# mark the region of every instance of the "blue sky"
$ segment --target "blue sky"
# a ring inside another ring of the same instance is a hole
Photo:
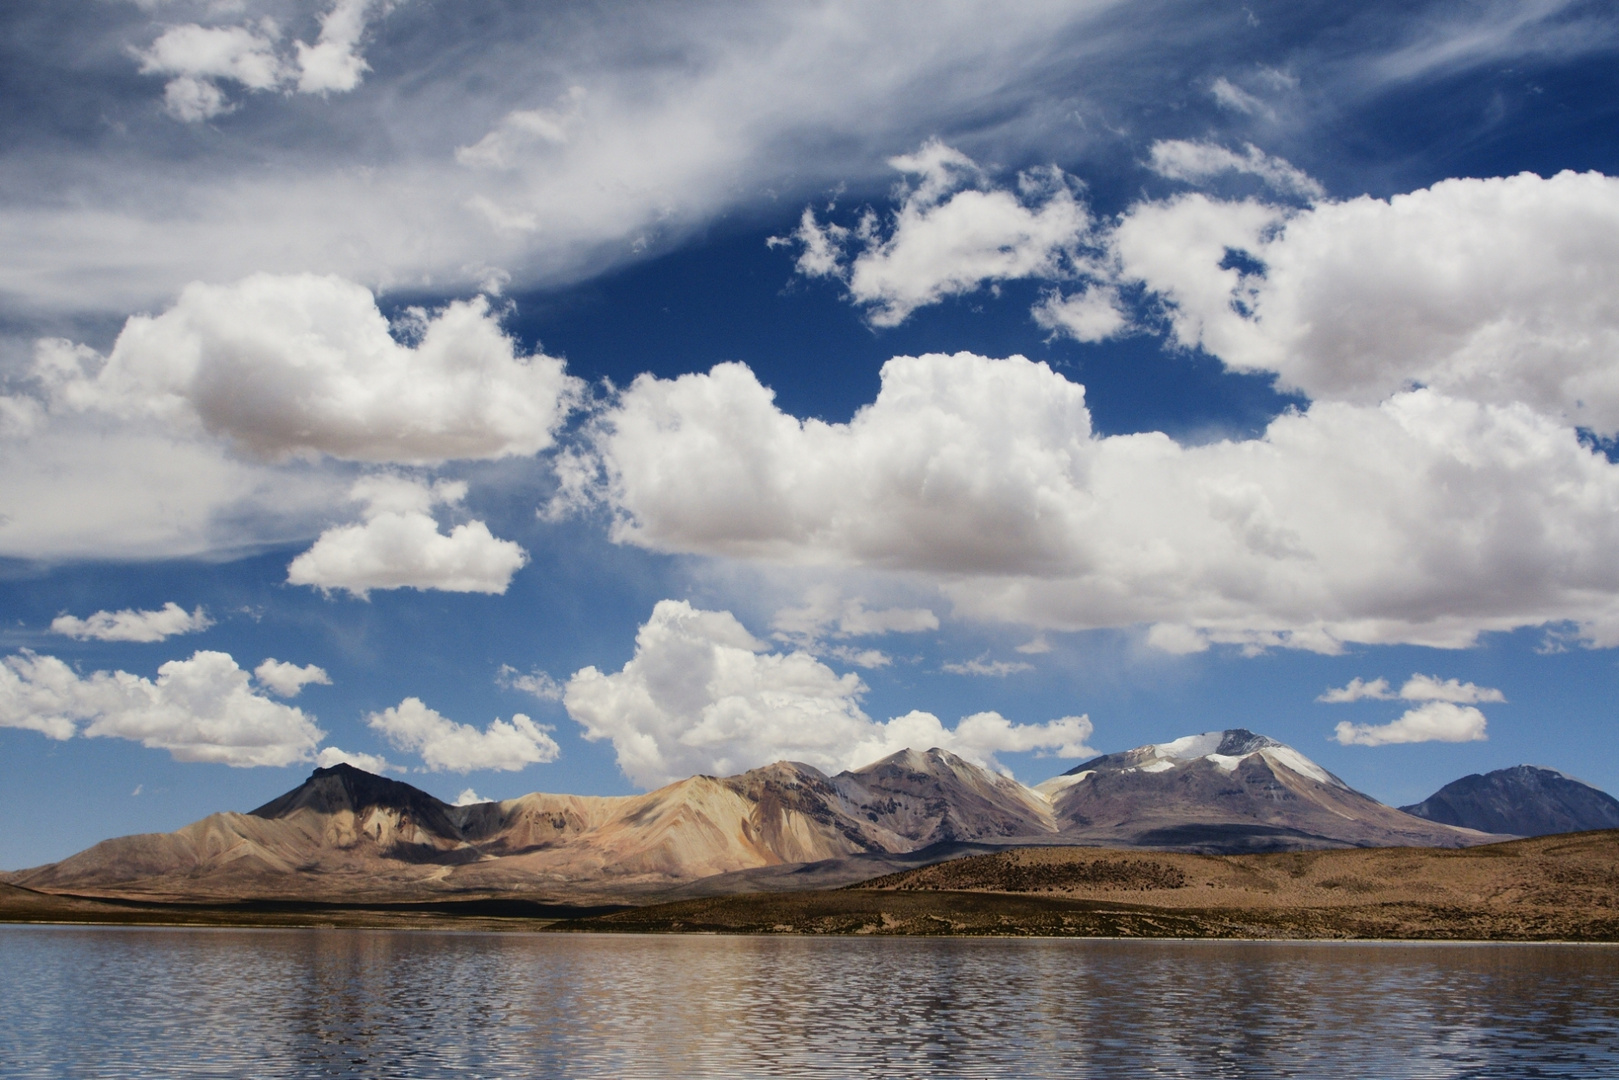
[[[612,794],[789,757],[835,771],[907,745],[939,744],[1035,783],[1089,755],[1235,725],[1284,739],[1370,795],[1406,804],[1467,773],[1533,761],[1619,791],[1619,559],[1619,139],[1619,23],[1604,4],[947,4],[921,26],[905,4],[539,6],[417,0],[158,0],[6,7],[0,89],[0,613],[0,868],[37,865],[118,833],[172,829],[218,809],[250,810],[336,759],[370,764],[451,800],[544,790]]]

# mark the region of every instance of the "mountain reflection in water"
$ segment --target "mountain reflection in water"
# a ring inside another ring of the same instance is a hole
[[[851,1077],[1580,1077],[1619,1077],[1619,949],[1601,946],[544,935],[337,930],[174,930],[0,926],[0,1076],[21,1078],[226,1077]]]

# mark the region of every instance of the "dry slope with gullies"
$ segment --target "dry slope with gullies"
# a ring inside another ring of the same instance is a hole
[[[1009,934],[1204,937],[1376,938],[1619,941],[1619,829],[1538,838],[1464,849],[1385,848],[1218,856],[1184,853],[1065,847],[1023,848],[963,858],[883,877],[841,890],[716,898],[647,907],[584,920],[574,927],[599,930],[927,934]]]

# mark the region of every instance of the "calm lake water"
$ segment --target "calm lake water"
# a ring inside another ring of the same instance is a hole
[[[1619,948],[1536,946],[550,935],[327,930],[217,930],[13,927],[0,927],[0,1077],[254,1077],[967,1077],[1619,1077]]]

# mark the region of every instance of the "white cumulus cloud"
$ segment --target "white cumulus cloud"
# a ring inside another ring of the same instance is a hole
[[[338,764],[347,764],[370,773],[381,775],[388,771],[404,771],[398,767],[392,765],[382,756],[359,752],[347,752],[335,746],[328,746],[321,749],[315,756],[315,764],[320,768],[329,768]]]
[[[864,307],[873,326],[895,326],[905,321],[914,310],[995,282],[1022,278],[1067,276],[1083,262],[1078,248],[1091,229],[1090,216],[1064,175],[1056,169],[1031,170],[1018,176],[1017,191],[992,186],[970,157],[935,140],[914,153],[893,158],[890,165],[916,180],[906,191],[887,229],[870,215],[856,231],[820,225],[807,209],[794,238],[802,245],[798,269],[809,276],[845,275],[851,300]],[[853,237],[861,247],[844,269],[841,247]]]
[[[0,726],[32,729],[59,740],[81,733],[87,737],[115,737],[139,742],[146,747],[166,750],[178,761],[220,763],[236,767],[283,766],[310,759],[324,734],[304,711],[273,701],[252,689],[249,676],[228,653],[200,650],[187,660],[172,660],[160,666],[155,681],[123,671],[99,671],[83,677],[58,658],[23,652],[0,660]]]
[[[516,542],[495,538],[482,520],[460,523],[444,534],[430,511],[435,504],[455,505],[465,497],[466,483],[441,481],[434,485],[398,476],[380,475],[360,478],[352,490],[353,499],[367,503],[363,523],[333,527],[322,533],[311,548],[294,559],[288,569],[288,582],[328,590],[342,589],[364,599],[372,589],[408,588],[503,594],[517,570],[527,563],[527,553]]]
[[[931,574],[964,614],[1066,630],[1155,623],[1152,641],[1186,653],[1213,642],[1337,651],[1345,641],[1465,647],[1484,631],[1573,619],[1591,644],[1619,643],[1619,468],[1581,443],[1568,426],[1524,407],[1470,402],[1427,389],[1401,392],[1375,405],[1327,401],[1277,417],[1260,438],[1184,446],[1157,432],[1099,438],[1091,429],[1083,389],[1043,364],[962,354],[895,358],[884,365],[879,397],[844,424],[784,414],[747,367],[732,363],[672,379],[639,376],[601,418],[593,438],[602,496],[616,512],[613,538],[656,550]]]
[[[1353,724],[1347,721],[1337,724],[1333,738],[1340,744],[1371,746],[1426,742],[1460,742],[1486,740],[1486,718],[1478,709],[1471,706],[1436,700],[1409,710],[1396,720],[1383,725]]]
[[[536,724],[523,713],[515,713],[509,722],[496,718],[482,732],[473,726],[452,721],[427,706],[417,697],[407,697],[398,705],[367,716],[367,724],[399,749],[418,753],[429,771],[450,771],[464,773],[477,770],[518,771],[528,765],[556,761],[561,750],[549,734],[550,726]]]
[[[1357,677],[1345,686],[1328,690],[1316,699],[1324,703],[1347,703],[1364,699],[1381,700],[1396,699],[1415,702],[1442,701],[1464,704],[1474,704],[1482,702],[1505,702],[1505,696],[1499,689],[1479,686],[1470,682],[1464,683],[1457,679],[1442,680],[1436,676],[1417,674],[1412,675],[1397,691],[1392,690],[1387,679],[1381,677],[1369,682]]]
[[[314,44],[294,40],[290,52],[279,48],[281,32],[273,20],[265,18],[249,24],[209,26],[192,23],[167,27],[148,47],[136,52],[142,74],[170,76],[165,86],[165,107],[177,120],[199,122],[235,109],[219,83],[235,83],[246,91],[260,92],[285,88],[303,93],[347,92],[357,88],[369,67],[359,51],[369,18],[394,6],[389,0],[336,0],[320,17],[320,32]]]
[[[253,670],[255,677],[260,684],[282,697],[296,697],[305,685],[314,684],[330,685],[332,680],[324,669],[314,664],[303,666],[268,658]]]
[[[1499,689],[1479,686],[1471,682],[1463,683],[1456,679],[1441,680],[1435,676],[1414,674],[1398,692],[1401,699],[1409,701],[1443,701],[1466,704],[1485,702],[1505,702],[1505,696]]]
[[[785,759],[805,762],[830,773],[866,764],[901,749],[940,747],[996,768],[995,752],[1044,749],[1066,756],[1084,756],[1092,725],[1085,717],[1067,717],[1041,725],[1014,725],[992,712],[967,718],[949,730],[932,714],[916,711],[882,722],[873,721],[858,706],[866,687],[856,674],[840,675],[806,652],[772,653],[730,613],[698,610],[685,601],[661,600],[637,635],[635,656],[617,673],[604,673],[590,666],[569,679],[563,704],[591,740],[611,739],[621,769],[635,783],[650,788],[697,773],[726,775]]]
[[[580,382],[566,375],[562,361],[542,355],[522,356],[481,297],[451,304],[435,314],[419,313],[415,345],[399,343],[369,289],[334,276],[258,274],[231,285],[191,284],[163,315],[130,317],[101,369],[92,375],[64,362],[60,348],[41,355],[41,373],[53,381],[56,400],[67,407],[126,416],[151,416],[225,437],[245,452],[270,460],[326,455],[349,460],[419,464],[531,454],[547,448],[579,393]]]
[[[215,624],[200,606],[189,613],[172,601],[157,610],[126,609],[114,612],[102,610],[82,619],[65,613],[56,617],[50,625],[53,632],[81,640],[157,642],[172,636],[201,631]]]
[[[279,85],[286,73],[284,61],[276,54],[276,29],[273,23],[254,26],[205,27],[197,24],[178,25],[165,30],[147,49],[139,53],[141,73],[172,76],[165,86],[165,106],[176,118],[190,123],[207,119],[231,109],[216,80],[231,80],[250,90],[269,90]]]
[[[1292,211],[1251,202],[1222,202],[1197,194],[1132,208],[1112,236],[1126,279],[1139,281],[1167,303],[1172,331],[1179,344],[1203,347],[1234,370],[1276,373],[1282,385],[1316,400],[1374,404],[1416,385],[1486,405],[1528,405],[1557,420],[1610,436],[1619,430],[1619,322],[1619,178],[1565,172],[1546,179],[1532,174],[1490,179],[1454,179],[1386,200],[1364,197]],[[1242,251],[1262,272],[1246,272],[1229,257]]]
[[[1066,296],[1059,290],[1051,290],[1032,308],[1031,313],[1038,326],[1081,342],[1099,342],[1119,334],[1129,328],[1131,322],[1123,309],[1117,289],[1110,286],[1090,285]]]
[[[298,72],[297,89],[304,93],[348,92],[358,86],[369,67],[361,56],[359,48],[369,15],[374,11],[385,11],[391,4],[385,0],[335,0],[334,5],[320,18],[321,28],[314,46],[300,41],[295,44]]]
[[[882,650],[867,648],[858,648],[847,645],[834,645],[824,651],[833,658],[855,666],[871,670],[892,666],[893,658]]]

